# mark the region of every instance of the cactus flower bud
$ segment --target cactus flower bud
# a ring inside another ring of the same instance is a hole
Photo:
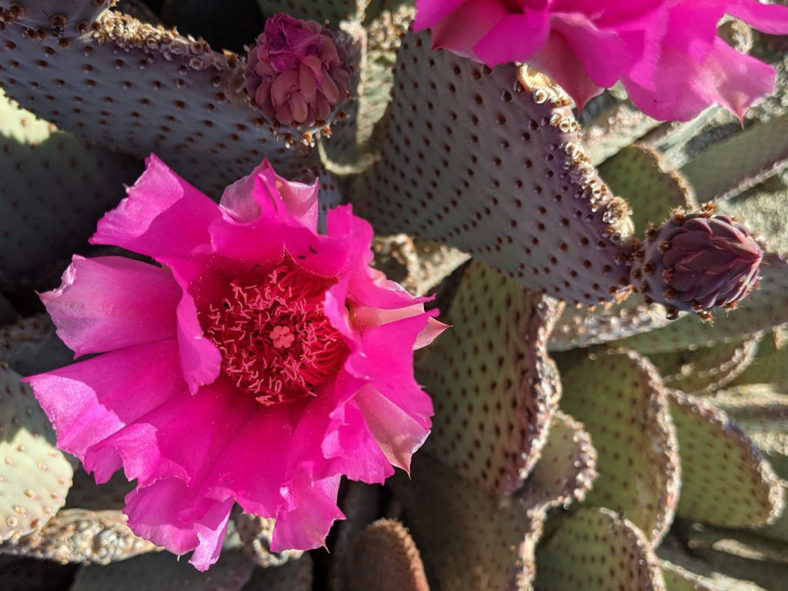
[[[750,292],[757,283],[763,252],[744,226],[733,219],[720,215],[713,215],[713,208],[707,207],[698,213],[690,214],[676,213],[659,228],[650,228],[647,239],[636,253],[631,275],[632,283],[651,300],[667,306],[669,317],[675,317],[678,311],[693,311],[708,319],[710,309],[717,307],[732,308]]]
[[[312,127],[317,123],[326,122],[336,107],[348,98],[348,88],[352,71],[348,62],[346,49],[337,40],[332,32],[313,21],[302,21],[285,14],[279,14],[267,19],[263,33],[257,38],[255,46],[249,50],[246,74],[246,86],[255,103],[267,117],[284,125]]]

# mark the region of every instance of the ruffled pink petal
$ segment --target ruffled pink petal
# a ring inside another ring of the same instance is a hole
[[[443,19],[467,0],[416,0],[416,16],[413,24],[413,28],[415,32],[430,28]]]
[[[462,56],[477,59],[473,48],[500,20],[507,16],[508,11],[503,3],[499,0],[468,0],[433,27],[433,48],[440,48],[449,49]]]
[[[721,39],[716,39],[713,48],[702,66],[705,80],[704,86],[708,85],[710,91],[708,96],[713,101],[729,109],[742,119],[751,105],[759,98],[774,91],[776,78],[776,69],[748,55],[742,54],[731,47]]]
[[[630,48],[615,31],[600,29],[584,15],[574,14],[556,16],[552,21],[552,30],[562,35],[566,43],[574,54],[582,63],[586,72],[595,85],[602,87],[610,87],[641,58],[638,52],[630,52]]]
[[[186,392],[178,361],[177,343],[171,339],[123,349],[45,373],[26,378],[32,387],[38,401],[56,430],[59,447],[85,461],[87,450],[173,398]],[[86,463],[86,470],[96,471],[97,480],[106,481],[121,465],[120,456],[113,450],[107,450],[107,454],[95,456],[92,463]]]
[[[429,428],[420,421],[416,420],[388,398],[380,393],[371,386],[366,386],[356,394],[355,400],[366,424],[386,458],[393,465],[409,472],[412,454],[421,447],[429,434]],[[412,390],[412,395],[422,398],[421,405],[426,406],[431,403],[428,395],[420,390]]]
[[[433,409],[430,397],[417,394],[421,391],[413,376],[413,357],[411,353],[418,336],[427,325],[428,316],[424,314],[407,318],[380,326],[367,328],[361,335],[361,347],[359,351],[351,353],[345,363],[345,370],[355,377],[370,383],[373,387],[421,424],[424,428],[429,428]]]
[[[577,56],[562,35],[552,31],[543,48],[529,60],[529,64],[548,74],[573,98],[579,110],[583,108],[587,101],[601,92],[602,88],[595,84],[586,71],[584,64]]]
[[[325,539],[334,521],[345,517],[336,505],[340,476],[313,481],[308,474],[300,473],[285,493],[286,504],[276,517],[276,523],[270,548],[272,552],[280,552],[287,549],[299,549],[306,550],[319,547],[325,543]]]
[[[239,428],[246,423],[250,414],[257,409],[253,399],[240,393],[225,380],[220,380],[213,384],[202,388],[194,396],[184,391],[175,395],[107,438],[91,446],[85,455],[85,468],[98,465],[102,458],[113,453],[120,457],[127,479],[137,479],[140,486],[145,487],[160,479],[175,477],[194,487],[204,482],[210,472],[213,462],[222,457],[224,451],[235,438]]]
[[[128,192],[128,197],[99,221],[97,231],[89,241],[94,244],[111,244],[156,258],[160,255],[184,256],[200,250],[209,243],[208,228],[210,222],[220,216],[219,206],[186,182],[165,165],[158,157],[152,155],[146,161],[147,169]]]
[[[319,184],[317,180],[311,185],[289,181],[275,172],[268,160],[264,160],[251,173],[227,187],[222,196],[220,205],[240,222],[252,222],[261,216],[260,202],[266,200],[283,204],[294,219],[304,226],[316,231],[319,211],[318,202]],[[255,182],[256,177],[260,179],[260,183]]]
[[[744,21],[756,29],[765,33],[773,35],[781,35],[788,34],[788,7],[775,4],[764,4],[757,0],[735,0],[726,2],[725,12]]]
[[[159,267],[123,257],[101,257],[90,259],[75,255],[71,264],[63,274],[61,287],[44,293],[40,297],[57,328],[57,334],[75,353],[77,357],[90,353],[104,352],[168,338],[175,336],[175,309],[179,296],[179,288],[168,271]]]
[[[430,316],[425,327],[419,334],[414,345],[414,350],[422,348],[428,345],[450,326],[438,321],[433,317],[438,315],[438,311],[425,312],[423,303],[398,308],[390,309],[384,309],[368,306],[354,306],[351,313],[351,322],[354,328],[361,330],[373,326],[379,326],[391,322],[425,313]]]
[[[129,517],[128,524],[134,533],[178,555],[195,550],[189,562],[199,570],[204,571],[218,560],[233,503],[232,498],[221,501],[202,500],[202,509],[198,518],[190,517],[184,520],[180,516],[184,502],[193,496],[187,486],[180,480],[173,478],[158,481],[147,487],[138,487],[126,496],[126,506],[123,511]]]
[[[717,103],[727,107],[741,118],[752,103],[759,97],[774,89],[775,73],[773,68],[735,50],[718,38],[712,50],[701,65],[669,46],[664,47],[653,91],[639,86],[625,77],[623,81],[630,98],[636,106],[646,114],[657,119],[685,121],[691,119],[708,106]]]
[[[473,50],[482,62],[491,67],[508,62],[524,62],[544,45],[550,30],[550,17],[547,10],[536,11],[525,8],[523,13],[517,14],[508,14],[496,22],[488,32],[473,46]]]

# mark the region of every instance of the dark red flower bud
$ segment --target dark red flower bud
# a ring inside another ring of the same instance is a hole
[[[763,254],[761,249],[743,225],[725,216],[711,214],[711,210],[707,209],[700,213],[675,215],[644,242],[632,268],[631,279],[634,286],[668,308],[669,315],[673,316],[679,311],[693,311],[706,318],[710,309],[717,307],[732,307],[749,293],[757,283],[759,267]]]
[[[267,19],[263,33],[257,38],[255,47],[250,48],[246,73],[247,89],[256,104],[267,117],[284,125],[309,127],[326,122],[339,104],[345,101],[349,95],[348,91],[352,70],[348,62],[347,52],[331,31],[312,21],[302,21],[285,14],[279,14]]]

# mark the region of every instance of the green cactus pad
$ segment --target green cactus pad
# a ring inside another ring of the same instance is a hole
[[[664,591],[665,587],[657,559],[645,535],[631,522],[618,516],[609,509],[594,507],[585,507],[570,515],[565,516],[552,535],[537,548],[537,575],[534,588],[538,591],[565,591],[570,589],[597,590],[614,589],[624,591]]]
[[[67,365],[73,362],[73,352],[65,346],[56,334],[54,326],[48,314],[43,313],[20,319],[16,323],[0,327],[0,359],[6,362],[10,368],[21,375],[31,375]]]
[[[712,312],[712,322],[705,322],[693,314],[685,315],[661,328],[652,331],[634,335],[622,340],[612,342],[610,346],[621,346],[646,354],[668,352],[699,347],[707,347],[722,342],[740,341],[742,339],[788,322],[788,263],[785,258],[774,253],[766,253],[760,267],[761,278],[760,287],[754,290],[732,311],[718,309]]]
[[[255,569],[249,583],[243,587],[243,591],[313,591],[313,560],[308,553],[300,558],[289,562],[281,566],[273,568]]]
[[[595,166],[601,163],[625,147],[630,145],[653,128],[659,126],[660,122],[647,116],[637,109],[628,101],[617,99],[608,92],[590,101],[584,108],[580,118],[582,143],[589,158]]]
[[[723,392],[709,400],[709,403],[722,410],[742,428],[764,454],[775,471],[780,477],[788,479],[788,394],[782,394],[765,385],[753,385],[741,387]]]
[[[673,209],[678,208],[697,209],[697,203],[692,190],[683,176],[671,168],[662,156],[654,149],[642,144],[634,144],[626,147],[599,166],[599,173],[612,191],[626,199],[632,208],[632,218],[637,236],[643,236],[650,222],[658,224],[665,220]]]
[[[472,261],[466,270],[446,316],[446,321],[455,326],[427,348],[417,362],[417,377],[432,396],[435,409],[432,434],[425,449],[457,471],[461,476],[478,484],[493,494],[508,494],[517,489],[536,461],[547,434],[546,429],[560,393],[557,371],[546,353],[546,342],[559,309],[558,304],[525,288],[481,262]]]
[[[730,420],[726,413],[676,391],[668,391],[668,397],[679,443],[682,474],[680,495],[676,513],[681,517],[727,527],[753,527],[774,521],[782,510],[784,502],[782,488],[772,469],[750,438]]]
[[[658,541],[670,525],[674,512],[679,482],[679,468],[676,438],[670,418],[661,380],[651,364],[644,358],[632,352],[617,352],[609,351],[589,356],[562,375],[563,390],[561,408],[583,424],[590,435],[598,456],[597,467],[599,474],[584,504],[605,507],[620,512],[639,527],[652,542]]]
[[[395,476],[395,494],[404,501],[406,522],[421,553],[428,576],[432,584],[443,591],[465,591],[469,590],[490,591],[505,589],[524,591],[529,590],[534,573],[533,549],[542,529],[543,511],[531,510],[514,499],[493,497],[480,488],[456,476],[450,469],[421,453],[413,459],[412,481]]]
[[[788,391],[788,346],[782,341],[782,337],[778,331],[770,331],[763,336],[759,342],[754,361],[736,379],[731,382],[730,386],[740,386],[750,384],[770,384],[773,388],[784,392]]]
[[[237,552],[223,552],[218,561],[206,572],[199,572],[185,560],[181,560],[166,552],[146,554],[104,566],[90,565],[82,567],[77,573],[71,591],[157,591],[164,589],[187,589],[191,591],[238,591],[249,581],[254,564],[243,555]]]
[[[75,251],[85,251],[88,237],[95,231],[95,223],[107,210],[115,206],[123,196],[123,184],[132,182],[142,170],[141,162],[129,156],[112,153],[100,147],[88,145],[67,133],[58,131],[11,103],[0,92],[0,150],[3,154],[0,164],[0,288],[46,288],[56,281],[68,255]]]
[[[570,99],[545,76],[511,65],[491,69],[443,50],[430,51],[431,40],[429,32],[406,36],[398,53],[388,138],[380,162],[359,177],[352,190],[359,213],[371,221],[380,233],[406,232],[452,245],[507,273],[528,287],[571,302],[596,303],[612,299],[626,282],[626,261],[632,229],[625,202],[613,196],[581,150]]]
[[[766,122],[756,124],[728,138],[713,144],[680,169],[695,190],[699,201],[706,201],[723,197],[740,192],[759,183],[769,176],[788,165],[788,143],[785,139],[788,134],[788,115],[783,115]]]
[[[667,318],[665,308],[658,304],[646,304],[641,293],[634,292],[621,301],[606,303],[591,307],[580,305],[565,307],[555,326],[549,342],[549,350],[554,351],[563,351],[579,347],[603,343],[627,337],[631,335],[656,329],[666,325],[670,322]]]
[[[406,528],[399,521],[388,519],[381,519],[369,525],[355,540],[347,591],[429,591],[423,564],[418,550]]]
[[[672,563],[666,560],[660,560],[659,562],[666,588],[667,591],[718,591],[713,587],[707,585],[701,577],[694,573],[678,565]]]
[[[59,512],[41,529],[14,541],[0,543],[0,553],[13,554],[52,560],[62,563],[82,563],[105,564],[126,559],[141,554],[160,549],[152,543],[136,536],[126,524],[127,517],[119,511],[89,511],[78,509],[66,509]]]
[[[66,500],[65,507],[69,509],[86,509],[95,511],[112,510],[118,510],[123,508],[125,504],[125,496],[135,488],[135,482],[127,481],[122,470],[115,473],[108,482],[98,485],[92,476],[88,474],[81,467],[74,472],[73,484],[68,493]]]
[[[772,178],[753,189],[733,198],[720,200],[715,203],[717,212],[721,214],[741,220],[762,242],[768,250],[780,253],[788,253],[788,218],[785,214],[785,200],[788,193],[788,175],[784,174]]]
[[[257,564],[265,568],[279,566],[290,560],[301,558],[303,552],[299,550],[286,550],[280,553],[274,553],[270,551],[270,546],[273,535],[275,520],[261,517],[254,515],[238,512],[233,514],[233,521],[243,546],[243,552]]]
[[[205,41],[199,41],[142,23],[128,16],[106,10],[95,22],[89,34],[72,40],[53,37],[30,39],[25,27],[17,21],[8,18],[0,31],[0,80],[7,92],[23,106],[82,138],[141,157],[155,152],[182,176],[216,198],[225,186],[246,174],[266,156],[283,176],[307,163],[316,163],[316,155],[299,146],[287,149],[288,141],[299,142],[301,138],[292,137],[271,127],[252,105],[244,87],[244,61],[234,54],[213,52]]]
[[[665,384],[672,388],[696,395],[709,394],[725,386],[747,369],[754,359],[759,340],[753,338],[738,342],[722,343],[710,347],[648,355],[649,359],[657,368]]]
[[[0,540],[15,539],[42,527],[63,505],[71,483],[72,469],[67,459],[54,445],[55,436],[46,416],[38,405],[31,390],[26,384],[22,384],[18,375],[0,362],[0,467]]]
[[[568,505],[574,500],[582,501],[597,475],[597,454],[589,435],[584,429],[582,424],[558,410],[552,417],[549,434],[539,460],[517,495],[521,502],[528,507],[540,507],[549,508]]]
[[[754,533],[761,536],[788,544],[788,512],[784,509],[780,516],[770,525],[754,530]],[[781,481],[784,497],[788,499],[788,481],[785,480]]]

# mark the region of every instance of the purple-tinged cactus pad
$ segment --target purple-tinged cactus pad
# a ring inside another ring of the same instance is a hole
[[[512,65],[492,69],[442,50],[430,52],[431,34],[407,35],[398,53],[388,135],[380,161],[354,183],[353,198],[361,214],[371,221],[379,233],[407,232],[446,243],[469,253],[530,288],[570,302],[596,303],[613,299],[627,280],[626,260],[632,228],[625,201],[615,198],[599,177],[581,149],[569,98],[542,76]]]
[[[546,343],[560,307],[554,300],[537,294],[479,261],[473,261],[466,270],[449,309],[443,319],[455,326],[423,352],[417,361],[417,377],[432,395],[435,409],[432,434],[426,445],[433,455],[450,466],[460,475],[494,494],[510,494],[518,488],[537,460],[546,438],[550,417],[557,405],[560,389],[558,374],[546,351]]]
[[[652,543],[658,542],[670,526],[676,506],[679,483],[679,462],[676,435],[671,423],[663,386],[658,374],[648,360],[632,352],[603,351],[589,356],[562,375],[563,392],[560,408],[585,425],[598,455],[597,467],[599,474],[584,504],[608,508],[621,513],[639,527]]]

